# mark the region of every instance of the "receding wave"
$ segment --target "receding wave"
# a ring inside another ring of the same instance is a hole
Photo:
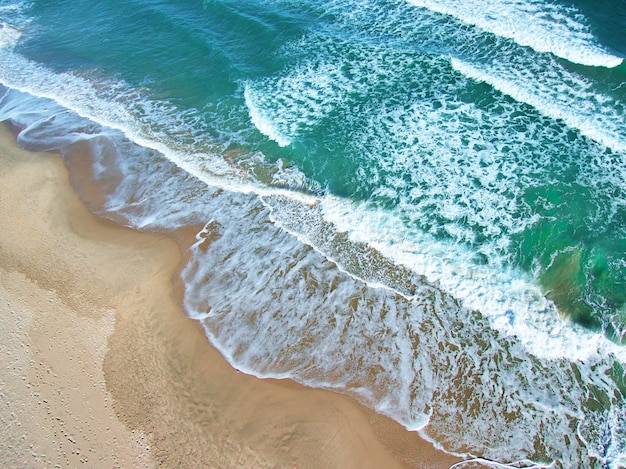
[[[73,157],[91,158],[93,181],[77,177],[74,185],[87,202],[94,186],[101,195],[92,205],[101,214],[138,229],[174,231],[181,227],[200,227],[181,272],[186,313],[202,323],[210,340],[235,367],[260,377],[290,377],[302,383],[348,393],[452,453],[504,462],[525,458],[530,464],[580,467],[597,463],[614,468],[626,465],[625,349],[597,332],[558,317],[572,304],[571,291],[620,326],[619,286],[624,272],[623,252],[619,252],[625,202],[624,159],[617,142],[606,141],[536,103],[504,91],[461,67],[498,76],[511,86],[527,85],[548,102],[550,86],[566,72],[557,60],[471,27],[461,28],[441,15],[400,2],[333,2],[311,4],[296,0],[271,3],[308,8],[319,23],[277,49],[283,65],[239,79],[225,99],[227,111],[177,107],[175,101],[155,98],[153,90],[105,77],[95,70],[58,73],[23,57],[14,49],[20,30],[1,35],[0,80],[12,89],[0,88],[0,119],[18,131],[18,143],[31,150],[60,150],[72,168]],[[592,86],[574,87],[574,73],[568,75],[559,112],[590,96],[596,104],[571,111],[600,115],[601,128],[621,134],[619,115],[607,112],[616,103]],[[529,68],[536,76],[523,81],[508,70],[539,57],[542,69]]]
[[[554,311],[523,273],[504,270],[508,260],[507,248],[511,235],[535,224],[539,215],[530,213],[522,218],[507,188],[520,186],[510,179],[523,162],[514,159],[503,173],[502,163],[489,160],[487,141],[502,140],[499,130],[510,140],[511,131],[500,118],[488,117],[485,112],[468,105],[442,100],[450,88],[465,86],[461,83],[442,83],[440,107],[435,110],[417,101],[400,110],[377,107],[364,131],[349,145],[355,153],[366,156],[375,151],[388,182],[377,189],[376,198],[400,200],[397,221],[408,216],[411,221],[432,216],[434,207],[441,221],[429,228],[445,234],[452,242],[441,247],[428,263],[407,260],[426,248],[399,247],[405,236],[420,240],[424,227],[401,234],[387,248],[373,232],[369,233],[371,243],[397,261],[406,264],[464,301],[467,306],[491,313],[500,330],[532,339],[538,337],[532,328],[525,333],[523,318],[528,308],[545,320],[545,311]],[[121,83],[112,83],[97,90],[84,78],[71,74],[55,74],[12,52],[8,41],[2,60],[4,79],[11,86],[53,98],[63,105],[106,126],[120,129],[135,142],[163,153],[178,165],[208,183],[261,194],[276,191],[259,185],[238,168],[226,163],[216,148],[199,154],[198,147],[211,149],[208,143],[194,138],[187,147],[176,145],[177,135],[200,135],[203,129],[161,104],[147,101],[140,94]],[[313,61],[299,62],[300,66],[278,80],[246,83],[243,96],[251,114],[267,116],[263,124],[251,119],[258,126],[279,129],[274,139],[283,145],[308,132],[331,114],[336,114],[356,96],[375,95],[398,87],[402,79],[388,72],[402,67],[413,70],[445,68],[445,62],[435,56],[417,57],[369,46],[360,51],[335,41],[324,46],[330,48]],[[456,257],[471,259],[483,256],[490,260],[489,265],[477,263],[432,262],[453,246],[473,245],[477,232],[489,240]],[[331,63],[326,54],[341,55],[343,47],[356,57],[357,61]],[[445,134],[474,135],[469,147],[473,156],[461,149],[467,142],[450,140]],[[462,158],[470,171],[459,178],[453,175]],[[481,127],[480,121],[489,118],[493,126],[488,136]],[[570,353],[566,347],[552,347],[549,352],[557,356]],[[398,174],[419,176],[407,187]],[[436,237],[425,236],[424,246],[437,246]],[[404,223],[395,221],[392,232],[403,233]],[[167,122],[166,130],[154,132],[156,122]],[[506,289],[518,292],[493,302]],[[426,155],[417,166],[410,154]],[[412,140],[413,144],[398,152],[399,143]],[[327,217],[339,226],[341,219],[328,212]],[[523,149],[528,143],[524,135],[520,135],[519,148]],[[468,201],[477,194],[482,194],[480,203]],[[353,115],[344,115],[345,122],[352,126]],[[510,108],[502,118],[516,114],[516,109]],[[456,59],[451,62],[458,70],[463,64]],[[446,192],[438,190],[442,181],[446,181]],[[576,344],[576,355],[587,348]],[[425,126],[424,115],[435,125]],[[549,353],[541,348],[531,346],[538,353]],[[130,106],[141,112],[129,113]],[[430,162],[427,155],[438,155]],[[596,179],[607,180],[606,173]],[[483,190],[474,185],[478,180]],[[532,127],[525,126],[525,135]]]
[[[540,324],[554,311],[536,285],[553,277],[553,244],[567,239],[546,242],[543,270],[536,268],[537,260],[523,261],[532,266],[524,272],[511,260],[523,258],[524,243],[556,218],[571,216],[584,206],[558,202],[558,209],[532,195],[546,184],[563,191],[589,192],[588,212],[580,212],[580,222],[588,228],[590,238],[620,238],[619,232],[600,234],[598,228],[619,215],[624,199],[624,159],[605,154],[605,148],[619,152],[624,148],[619,101],[576,85],[582,81],[550,61],[553,73],[544,79],[539,71],[530,76],[514,74],[515,67],[499,69],[504,78],[497,83],[505,94],[494,91],[482,95],[480,104],[457,98],[471,92],[473,72],[487,73],[453,58],[395,50],[365,43],[356,44],[335,39],[330,43],[316,36],[298,42],[299,51],[315,47],[316,54],[312,60],[300,60],[277,80],[264,79],[252,82],[246,90],[254,90],[255,102],[290,141],[308,142],[314,134],[316,147],[328,145],[327,158],[331,161],[338,141],[344,141],[341,150],[354,163],[343,182],[371,203],[360,204],[351,226],[361,226],[361,240],[368,238],[365,227],[359,221],[365,211],[371,218],[370,240],[379,243],[384,232],[395,239],[381,243],[395,260],[412,263],[413,268],[472,307],[493,315],[495,324],[533,342],[539,337],[534,326],[522,332],[527,323],[522,316]],[[596,311],[605,316],[601,325],[620,341],[626,327],[619,317],[620,305],[597,303]],[[568,347],[531,347],[544,353],[584,355],[583,349],[574,338]],[[601,258],[608,254],[614,291],[620,283],[619,254],[598,251],[592,255]],[[355,205],[332,219],[339,225],[342,218],[348,219]],[[425,248],[411,245],[403,240],[423,240]],[[558,302],[562,314],[569,315],[569,305]],[[430,262],[419,256],[433,248]],[[571,253],[581,251],[572,239]],[[321,171],[317,179],[330,177]],[[560,154],[573,156],[554,160]],[[593,213],[594,221],[584,220]],[[573,258],[570,262],[587,263]]]
[[[594,389],[614,396],[616,385],[605,376],[619,377],[621,365],[609,359],[603,347],[580,362],[563,359],[538,361],[514,338],[500,335],[482,315],[462,307],[451,297],[415,277],[410,286],[395,285],[405,295],[359,281],[269,220],[287,220],[284,210],[294,199],[283,200],[216,190],[187,175],[164,158],[123,142],[124,136],[88,126],[80,117],[51,118],[68,111],[40,101],[40,113],[33,113],[34,102],[10,92],[1,99],[3,121],[8,118],[23,128],[21,135],[33,149],[50,147],[50,135],[89,135],[98,180],[107,181],[106,173],[122,171],[123,179],[107,193],[105,210],[124,217],[130,225],[154,229],[206,221],[181,276],[186,284],[185,304],[190,315],[203,323],[211,340],[236,367],[259,376],[291,377],[305,384],[346,391],[410,428],[416,428],[451,452],[502,459],[523,453],[535,442],[537,424],[543,428],[540,437],[545,451],[532,456],[542,462],[550,453],[575,464],[589,451],[619,461],[623,411],[619,400],[605,411],[590,411],[586,403]],[[585,446],[560,444],[550,436],[570,434],[573,423]],[[360,254],[353,241],[339,237],[336,252]],[[597,425],[605,425],[614,444],[606,448],[594,431]],[[482,374],[496,364],[499,372],[483,382]],[[467,392],[475,398],[467,415]],[[63,152],[68,141],[56,141]],[[26,109],[20,112],[18,104],[22,98]],[[11,103],[8,116],[4,112],[6,103]],[[338,236],[331,226],[330,240]],[[365,266],[363,258],[354,265]]]

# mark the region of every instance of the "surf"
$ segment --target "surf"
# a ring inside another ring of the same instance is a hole
[[[566,91],[560,109],[575,108],[576,98],[595,97],[591,112],[604,116],[599,129],[620,129],[616,115],[604,112],[616,102],[602,96],[601,80],[581,79],[560,60],[437,13],[403,2],[329,2],[321,5],[290,1],[272,4],[272,15],[282,8],[286,19],[298,18],[298,35],[291,28],[268,68],[235,66],[216,103],[165,93],[158,83],[138,83],[94,69],[58,70],[24,57],[19,33],[6,33],[0,63],[0,80],[12,89],[1,90],[0,117],[17,129],[19,143],[31,149],[61,150],[71,160],[73,145],[88,147],[94,180],[76,183],[86,197],[93,186],[102,191],[101,214],[138,229],[169,231],[184,226],[199,227],[181,274],[186,312],[202,323],[208,338],[236,368],[261,377],[290,377],[302,383],[347,393],[455,454],[513,460],[520,454],[547,465],[557,458],[572,466],[595,457],[617,467],[623,459],[623,349],[600,332],[571,323],[546,293],[553,269],[587,269],[587,240],[570,240],[567,221],[576,219],[577,233],[600,226],[609,228],[607,240],[619,231],[623,160],[617,143],[605,142],[533,101],[506,91],[505,85],[523,88],[511,73],[512,66],[539,57],[542,70],[529,69],[531,89],[545,90],[567,71],[568,84],[590,84]],[[589,269],[597,274],[620,272],[619,255],[595,245]],[[541,448],[532,439],[540,425]],[[569,445],[552,435],[568,435]],[[599,288],[596,298],[611,294]]]
[[[622,64],[623,58],[612,54],[600,45],[590,31],[590,27],[583,16],[575,7],[551,2],[518,2],[506,0],[491,2],[487,5],[480,2],[435,1],[425,0],[407,0],[413,5],[453,17],[503,38],[511,39],[521,46],[529,47],[540,53],[549,53],[574,63],[590,66],[613,68]]]

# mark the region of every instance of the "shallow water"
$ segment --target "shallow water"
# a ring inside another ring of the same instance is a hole
[[[507,462],[526,460],[569,467],[618,467],[626,464],[626,417],[623,338],[626,327],[626,209],[625,40],[626,6],[620,2],[592,7],[574,2],[491,2],[489,6],[449,1],[172,1],[0,3],[0,83],[0,119],[20,130],[18,143],[31,150],[55,149],[74,159],[76,145],[89,146],[93,176],[104,196],[97,210],[136,228],[171,231],[184,226],[204,226],[182,272],[187,313],[201,321],[211,342],[237,367],[258,376],[289,377],[306,384],[350,393],[450,452]],[[77,190],[87,198],[93,181],[76,181]]]

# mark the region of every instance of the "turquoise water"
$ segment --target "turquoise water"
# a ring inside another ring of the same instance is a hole
[[[61,150],[71,168],[79,147],[91,148],[93,181],[75,180],[74,185],[86,199],[95,180],[106,202],[92,208],[128,225],[149,230],[173,230],[186,225],[205,225],[182,273],[187,314],[203,322],[209,339],[235,366],[258,376],[290,377],[305,384],[350,393],[452,453],[507,462],[522,460],[573,467],[618,467],[626,465],[626,413],[624,375],[626,323],[626,3],[599,2],[405,0],[321,1],[147,1],[23,2],[0,0],[0,119],[14,127],[24,148]]]

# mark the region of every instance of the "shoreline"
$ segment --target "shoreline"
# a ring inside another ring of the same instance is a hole
[[[178,243],[162,234],[137,232],[91,214],[72,191],[67,171],[59,155],[34,153],[18,149],[13,134],[4,125],[0,130],[0,216],[5,227],[0,235],[0,366],[7,371],[0,375],[0,438],[11,443],[0,451],[0,461],[6,467],[23,466],[86,465],[90,467],[193,467],[448,467],[459,460],[441,452],[399,424],[360,405],[349,397],[328,391],[307,388],[289,380],[264,380],[236,372],[210,344],[199,323],[186,317],[180,307],[180,287],[176,280],[183,254]]]

